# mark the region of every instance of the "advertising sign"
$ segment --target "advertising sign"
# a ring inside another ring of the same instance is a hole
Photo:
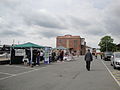
[[[45,48],[45,56],[44,54],[45,59],[44,62],[45,64],[49,64],[49,48]]]
[[[25,54],[25,49],[15,49],[15,56],[24,56]]]

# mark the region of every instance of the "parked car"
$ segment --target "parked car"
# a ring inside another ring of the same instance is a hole
[[[109,60],[110,61],[111,60],[111,56],[113,56],[113,53],[111,52],[104,52],[103,57],[103,58],[105,61]]]
[[[113,67],[115,69],[120,67],[120,52],[114,52],[112,57],[111,58],[111,64]]]

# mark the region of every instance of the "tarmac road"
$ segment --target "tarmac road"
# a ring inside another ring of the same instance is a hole
[[[65,62],[59,62],[53,63],[49,65],[45,65],[37,67],[32,68],[23,66],[11,65],[12,66],[6,65],[0,65],[0,90],[120,90],[120,86],[118,84],[111,75],[106,68],[106,67],[100,59],[94,59],[91,66],[91,71],[87,71],[85,67],[85,62],[83,58],[85,58],[82,56],[80,57],[75,59],[75,61]]]

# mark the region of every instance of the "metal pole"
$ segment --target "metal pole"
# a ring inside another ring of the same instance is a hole
[[[108,51],[107,48],[107,39],[106,42],[106,53]]]
[[[15,41],[13,38],[13,44],[14,46]]]
[[[30,50],[31,48],[31,60],[30,64],[32,64],[33,60],[32,61],[33,55],[33,50],[31,46]]]
[[[12,57],[11,53],[12,55],[11,51],[12,53],[12,47],[10,47],[10,58],[9,56],[10,60],[10,64],[9,62],[10,66],[12,64],[12,60],[11,62],[12,58],[11,55]]]

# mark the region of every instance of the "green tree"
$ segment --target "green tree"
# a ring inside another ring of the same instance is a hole
[[[116,51],[116,44],[112,42],[115,40],[110,37],[112,36],[103,36],[105,37],[101,38],[101,40],[98,45],[100,46],[100,50],[103,52],[108,51]]]

